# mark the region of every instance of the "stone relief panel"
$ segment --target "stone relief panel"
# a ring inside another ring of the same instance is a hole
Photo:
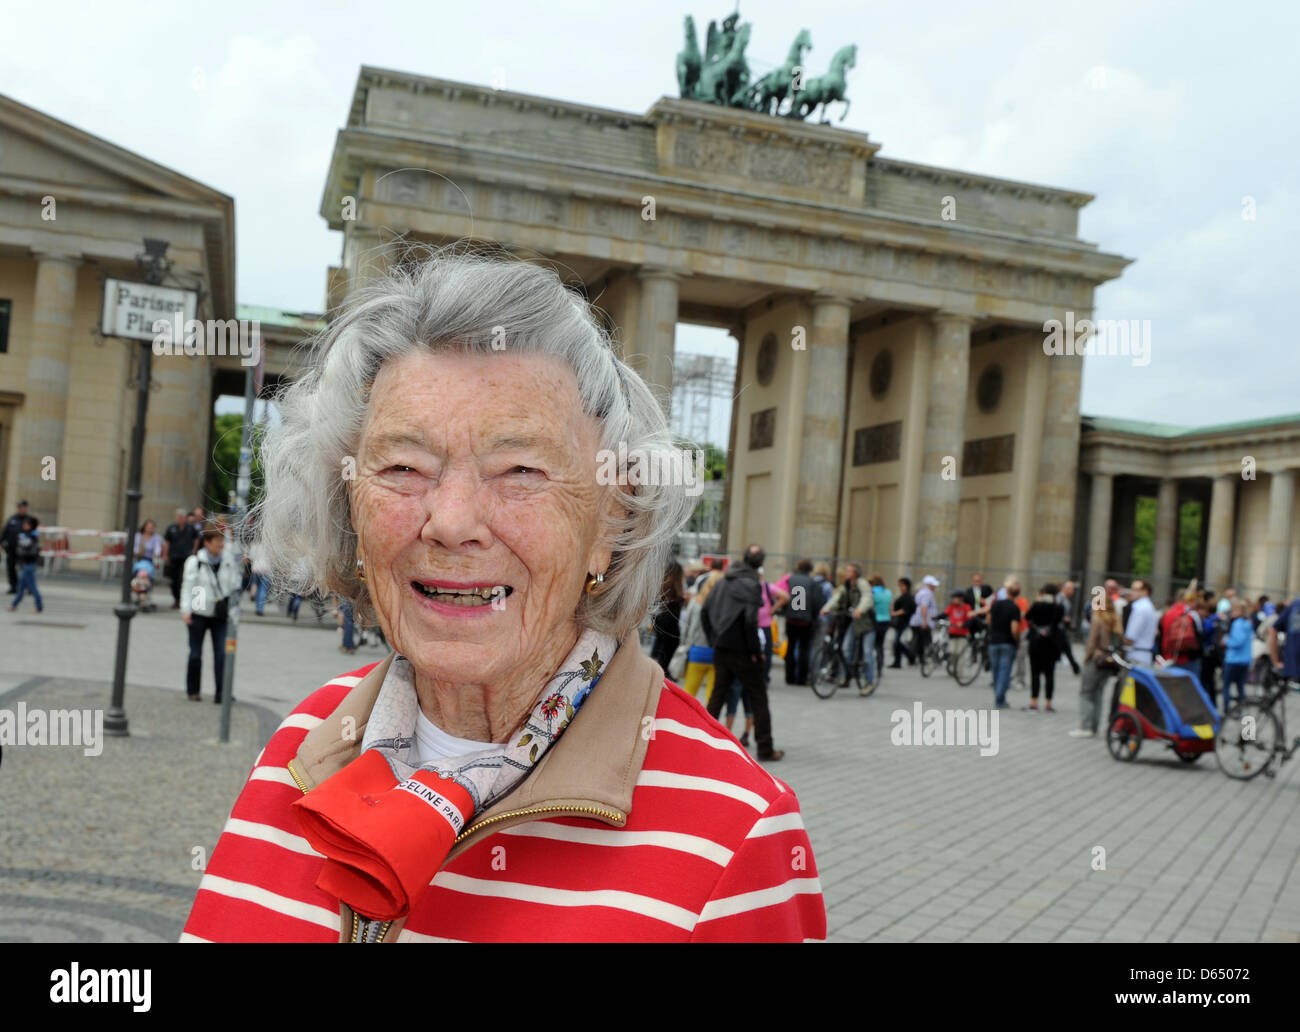
[[[777,408],[773,407],[752,413],[750,418],[749,447],[751,451],[770,447],[774,444]]]
[[[967,441],[963,445],[962,476],[976,476],[1012,472],[1014,467],[1014,451],[1015,433]]]
[[[432,181],[437,178],[424,171],[409,169],[402,169],[387,173],[378,180],[376,191],[380,200],[391,203],[410,206],[421,206],[427,203],[430,196]]]
[[[673,148],[673,163],[681,167],[729,175],[740,175],[759,181],[836,193],[849,193],[853,159],[846,156],[829,155],[814,149],[785,147],[769,142],[750,141],[680,128],[676,132]]]
[[[852,465],[859,466],[899,460],[901,452],[902,420],[858,429],[854,432]]]

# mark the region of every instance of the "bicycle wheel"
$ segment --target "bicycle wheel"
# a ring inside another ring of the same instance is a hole
[[[929,677],[933,671],[937,663],[937,650],[935,645],[931,644],[922,650],[919,659],[920,672],[923,677]]]
[[[1227,776],[1243,780],[1251,779],[1267,769],[1273,760],[1282,737],[1281,729],[1271,708],[1256,699],[1249,699],[1232,707],[1222,721],[1215,743],[1215,754],[1220,767]]]
[[[834,695],[843,676],[843,661],[833,643],[823,640],[816,653],[811,664],[809,681],[813,691],[819,698],[828,699]]]
[[[1119,711],[1110,723],[1106,738],[1108,748],[1113,758],[1122,761],[1131,761],[1135,759],[1142,741],[1142,730],[1138,720],[1130,713]]]
[[[971,640],[966,642],[959,652],[954,665],[954,676],[960,686],[967,686],[973,683],[979,675],[983,666],[982,650],[975,641]]]

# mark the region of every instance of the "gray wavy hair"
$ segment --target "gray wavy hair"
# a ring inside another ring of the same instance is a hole
[[[301,595],[316,590],[350,601],[360,622],[373,623],[377,615],[355,570],[357,535],[351,523],[344,472],[358,451],[371,387],[382,363],[420,350],[475,354],[528,353],[550,355],[566,364],[576,376],[583,411],[599,421],[599,448],[619,453],[618,442],[625,442],[626,454],[664,452],[675,446],[654,390],[614,353],[612,342],[583,297],[565,287],[555,271],[516,259],[443,250],[427,252],[417,264],[408,258],[382,278],[356,291],[324,332],[305,345],[310,351],[305,374],[277,393],[282,422],[265,433],[260,446],[265,488],[263,498],[251,514],[273,575]],[[601,536],[613,554],[601,590],[582,596],[575,615],[579,624],[621,638],[638,625],[656,599],[675,536],[689,518],[694,505],[683,484],[636,484],[634,479],[619,499],[628,516],[605,524]]]

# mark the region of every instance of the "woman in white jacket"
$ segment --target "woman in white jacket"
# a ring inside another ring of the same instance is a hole
[[[214,702],[221,702],[224,670],[224,649],[228,616],[228,600],[240,587],[241,573],[224,554],[224,537],[221,531],[209,528],[203,532],[199,550],[184,562],[180,606],[182,617],[188,628],[189,652],[187,671],[187,696],[192,702],[200,699],[201,656],[204,636],[211,632],[215,683]]]

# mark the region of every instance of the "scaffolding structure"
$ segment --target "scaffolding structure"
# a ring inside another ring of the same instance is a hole
[[[711,440],[715,414],[721,416],[721,426],[729,426],[731,396],[734,389],[735,363],[725,358],[704,354],[678,352],[675,357],[671,409],[671,422],[673,434],[699,448],[710,442],[725,453],[728,441]]]
[[[702,448],[711,443],[725,455],[728,448],[726,437],[734,388],[735,363],[725,358],[704,354],[679,352],[675,359],[670,422],[674,436],[692,448]],[[688,560],[716,551],[721,539],[721,515],[724,480],[707,481],[690,522],[678,535],[676,552],[681,560]],[[722,440],[715,440],[714,425],[723,427]]]

